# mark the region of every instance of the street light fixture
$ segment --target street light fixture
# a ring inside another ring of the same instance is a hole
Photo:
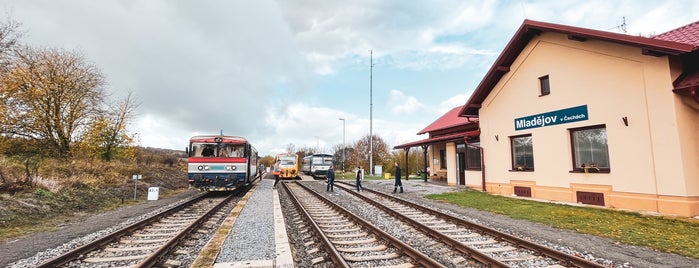
[[[345,126],[346,120],[343,118],[339,118],[339,120],[343,121],[343,135],[342,152],[342,170],[344,174],[345,168]]]

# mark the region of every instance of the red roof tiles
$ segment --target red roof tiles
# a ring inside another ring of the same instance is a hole
[[[464,106],[460,106],[452,109],[448,112],[416,134],[419,135],[426,133],[458,126],[465,125],[469,123],[477,123],[478,119],[474,118],[470,119],[466,117],[459,117],[459,111]]]
[[[699,21],[692,23],[684,26],[652,37],[654,39],[676,42],[680,43],[689,44],[695,46],[699,46]]]

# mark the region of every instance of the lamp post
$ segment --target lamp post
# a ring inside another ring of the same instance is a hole
[[[369,174],[373,176],[373,135],[372,131],[373,125],[373,66],[374,68],[373,59],[373,50],[370,50],[370,128],[369,143],[370,147],[369,154]]]
[[[343,121],[343,135],[342,152],[342,170],[344,174],[345,168],[345,131],[345,126],[346,120],[343,118],[339,118],[339,120]]]

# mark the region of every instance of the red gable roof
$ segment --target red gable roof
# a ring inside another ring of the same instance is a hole
[[[530,20],[525,20],[498,58],[488,71],[485,76],[469,99],[460,111],[458,116],[477,116],[481,104],[505,73],[509,72],[511,65],[533,37],[543,32],[554,32],[568,35],[568,39],[579,40],[594,39],[622,44],[641,48],[643,52],[652,55],[681,55],[693,52],[699,50],[698,46],[690,44],[664,40],[660,38],[649,38],[588,29],[563,25],[541,22]],[[671,38],[668,34],[667,38]]]
[[[654,39],[669,41],[680,43],[689,44],[695,46],[699,46],[699,21],[692,23],[687,25],[652,37]]]
[[[460,107],[455,107],[419,132],[416,134],[419,135],[426,133],[458,126],[465,125],[471,123],[477,123],[478,119],[474,118],[470,119],[466,117],[460,117],[459,112],[463,106],[458,106]]]

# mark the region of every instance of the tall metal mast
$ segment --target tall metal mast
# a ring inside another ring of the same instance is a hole
[[[370,143],[369,160],[369,172],[372,176],[374,174],[373,163],[373,131],[372,133],[373,125],[373,65],[373,52],[374,51],[370,50],[370,134],[369,138]]]

